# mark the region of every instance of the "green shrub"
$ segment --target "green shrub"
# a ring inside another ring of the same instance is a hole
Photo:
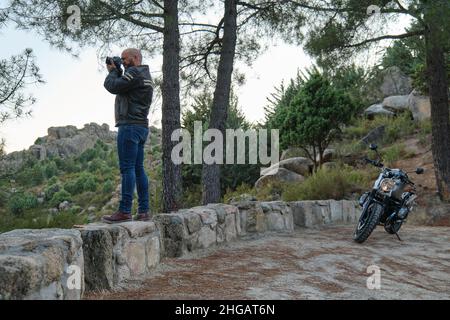
[[[237,187],[234,191],[229,188],[227,190],[223,197],[223,202],[225,203],[229,203],[231,199],[236,198],[237,198],[241,195],[245,194],[249,194],[253,196],[256,196],[256,192],[254,188],[246,183],[243,183]]]
[[[184,191],[183,193],[182,206],[184,208],[188,208],[202,205],[202,189],[201,185],[195,184],[197,185],[192,185],[189,189]]]
[[[10,215],[3,215],[0,220],[0,232],[4,232],[16,229],[30,229],[53,228],[63,228],[67,229],[72,227],[77,224],[84,224],[88,222],[86,216],[74,214],[69,211],[61,212],[55,215],[49,214],[43,211],[33,210],[34,211],[27,212],[20,216]]]
[[[44,168],[38,163],[36,163],[36,164],[30,167],[31,166],[25,166],[25,169],[21,171],[17,174],[17,182],[25,186],[35,186],[39,185],[43,183],[45,179],[45,175]]]
[[[49,222],[47,228],[61,228],[68,229],[73,227],[74,225],[79,224],[83,224],[87,223],[87,218],[83,216],[81,216],[74,214],[70,211],[65,211],[67,212],[62,212],[57,215],[52,217],[52,218]]]
[[[102,187],[104,193],[112,193],[110,192],[114,191],[114,185],[112,181],[110,180],[106,180],[103,185],[103,189]]]
[[[95,192],[97,189],[98,185],[94,177],[92,176],[88,176],[83,182],[83,191],[90,191]]]
[[[8,204],[8,208],[11,213],[15,215],[19,215],[23,213],[25,210],[37,207],[38,203],[37,199],[33,194],[27,193],[16,193],[9,199]]]
[[[51,161],[43,167],[44,174],[47,179],[49,179],[57,175],[58,173],[58,168],[55,162],[53,161]]]
[[[47,201],[52,199],[55,193],[56,193],[61,190],[61,186],[58,184],[54,184],[49,186],[48,186],[44,189],[45,199]]]
[[[341,168],[325,169],[321,169],[316,173],[308,178],[302,183],[285,184],[282,196],[283,201],[311,200],[326,200],[331,199],[340,200],[345,198],[354,192],[359,192],[368,188],[371,182],[371,176],[365,172],[352,169],[348,167],[339,167]]]
[[[97,149],[93,148],[92,148],[84,151],[78,158],[80,162],[85,163],[86,163],[92,160],[97,157],[98,157],[99,153]]]
[[[67,181],[64,185],[63,188],[70,193],[70,194],[75,195],[81,192],[82,192],[82,186],[78,185],[77,184],[77,180],[69,180],[71,181]]]
[[[100,169],[105,162],[102,160],[97,158],[89,162],[88,167],[88,171],[90,172],[94,172]]]
[[[345,156],[354,154],[358,154],[366,150],[367,150],[367,146],[360,142],[360,140],[354,140],[350,141],[344,141],[337,144],[336,144],[334,148],[336,152],[336,157],[341,158]]]
[[[108,165],[106,161],[102,161],[101,165],[100,166],[97,171],[99,173],[103,176],[107,176],[112,174],[113,172],[113,168]]]
[[[108,145],[107,145],[101,140],[99,139],[96,141],[95,148],[101,151],[108,151],[109,149]]]
[[[116,151],[114,150],[113,150],[109,152],[106,158],[106,162],[108,166],[109,167],[114,168],[118,168],[118,156]]]
[[[47,181],[47,184],[48,186],[53,185],[58,183],[58,177],[55,176],[51,178]]]
[[[404,145],[396,144],[392,146],[384,149],[380,151],[383,160],[387,166],[391,166],[393,163],[401,158],[401,155],[404,151]]]
[[[96,191],[98,185],[96,181],[94,176],[91,174],[86,172],[82,172],[76,180],[72,180],[67,182],[64,186],[64,189],[71,193],[73,195],[74,195],[87,191]]]
[[[77,214],[81,212],[82,211],[82,207],[78,206],[79,205],[75,205],[71,207],[68,211],[69,212],[72,214]]]
[[[377,116],[372,120],[364,118],[357,118],[353,119],[351,125],[344,128],[343,131],[343,138],[347,140],[360,139],[367,135],[372,130],[381,126],[385,126],[385,134],[383,143],[391,143],[396,141],[398,139],[413,134],[420,124],[416,123],[412,118],[412,114],[408,111],[400,114],[396,117],[381,116]]]
[[[256,198],[261,201],[271,201],[280,200],[284,191],[286,184],[281,183],[277,181],[272,182],[268,183],[263,187],[260,187],[256,192]]]
[[[55,193],[50,201],[50,205],[53,207],[57,207],[61,202],[66,201],[72,201],[71,194],[65,190],[63,189],[62,189]]]
[[[9,198],[9,191],[8,193],[7,188],[0,188],[0,207],[2,207],[6,206]]]
[[[74,159],[73,158],[69,158],[67,159],[63,159],[65,160],[59,159],[58,162],[55,158],[55,161],[59,169],[67,173],[71,173],[80,172],[81,170],[81,165],[76,163]]]

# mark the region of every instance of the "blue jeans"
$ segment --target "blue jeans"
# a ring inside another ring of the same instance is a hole
[[[125,213],[131,213],[132,204],[135,185],[137,186],[138,202],[138,213],[144,213],[149,212],[149,199],[148,188],[149,184],[147,176],[144,170],[143,162],[144,158],[144,145],[150,130],[146,127],[135,125],[120,125],[118,131],[117,144],[121,177],[121,199],[119,207],[119,211]]]

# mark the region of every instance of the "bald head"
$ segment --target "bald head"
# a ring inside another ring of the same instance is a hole
[[[131,48],[127,48],[129,49],[125,49],[122,53],[122,57],[123,63],[126,68],[133,66],[138,66],[142,64],[142,55],[140,50],[139,49]]]

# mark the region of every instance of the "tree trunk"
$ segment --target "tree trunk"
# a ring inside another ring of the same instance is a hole
[[[224,28],[223,41],[217,75],[217,80],[214,95],[209,128],[214,128],[220,130],[225,138],[225,125],[229,103],[231,81],[235,52],[237,34],[237,9],[236,0],[225,0],[224,19]],[[208,165],[204,164],[202,172],[202,183],[203,187],[202,198],[203,204],[214,203],[219,202],[221,197],[220,176],[220,166],[217,164]]]
[[[162,68],[163,72],[162,95],[162,147],[163,151],[162,160],[163,190],[163,212],[169,212],[179,210],[181,202],[181,165],[175,165],[171,158],[171,153],[173,148],[178,142],[171,142],[171,133],[180,128],[180,100],[179,93],[180,89],[179,78],[180,39],[178,24],[178,0],[164,0],[164,29],[163,52],[163,64]]]
[[[426,35],[426,53],[428,80],[431,104],[432,136],[432,152],[434,160],[434,166],[438,192],[442,201],[450,201],[450,124],[448,96],[448,83],[446,71],[445,53],[441,37],[440,27],[435,23],[433,18],[429,17],[428,21],[429,23]]]

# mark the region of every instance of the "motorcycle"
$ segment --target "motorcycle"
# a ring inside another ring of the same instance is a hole
[[[409,179],[408,174],[413,172],[406,172],[400,169],[392,169],[385,167],[379,154],[377,145],[371,144],[370,149],[376,152],[378,160],[363,159],[367,162],[380,169],[380,174],[375,182],[371,191],[365,193],[360,197],[359,201],[362,211],[352,239],[358,243],[362,243],[366,241],[377,225],[382,225],[387,233],[396,235],[401,242],[398,232],[412,210],[413,210],[417,196],[415,184]],[[417,168],[414,172],[419,175],[424,173],[424,168]],[[409,186],[411,186],[408,191],[404,190]]]

